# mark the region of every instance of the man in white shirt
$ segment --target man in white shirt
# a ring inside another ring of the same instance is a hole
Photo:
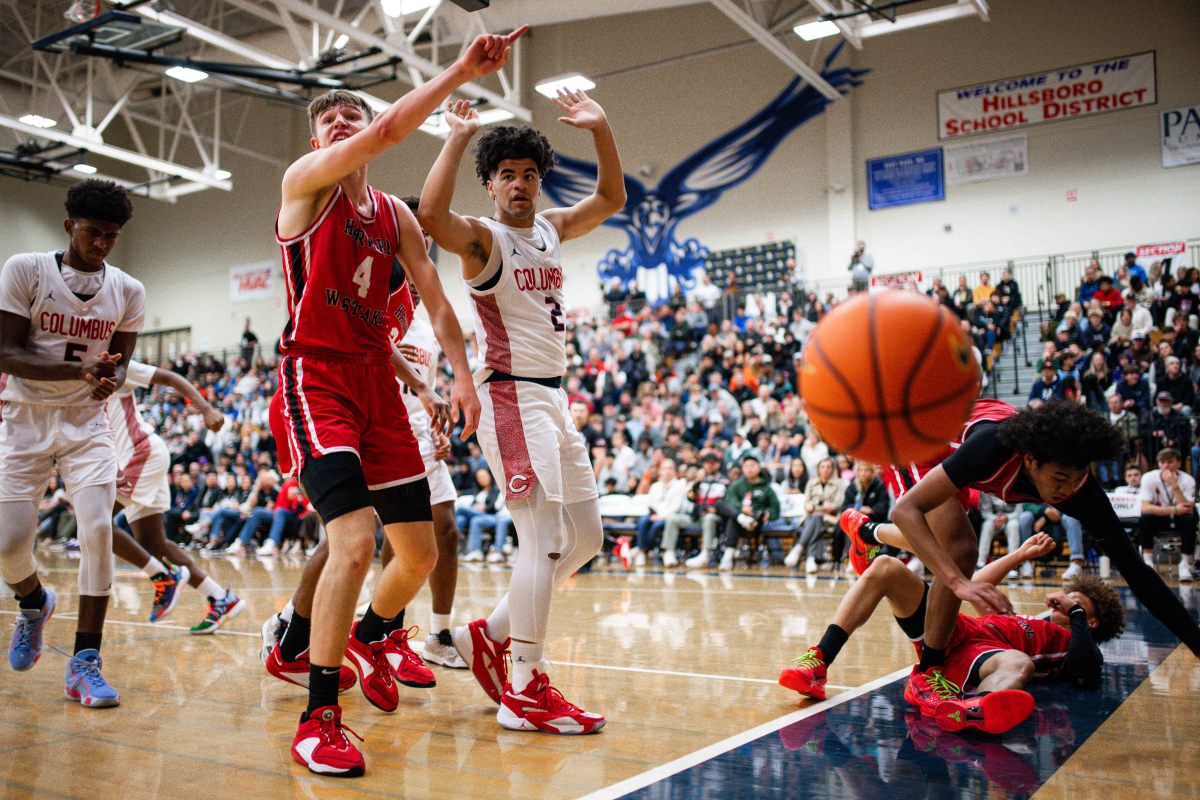
[[[1153,550],[1156,537],[1163,534],[1176,534],[1182,538],[1182,552],[1178,572],[1181,583],[1194,580],[1191,569],[1196,545],[1196,517],[1195,512],[1196,482],[1193,477],[1181,469],[1182,461],[1181,454],[1175,448],[1163,448],[1157,455],[1156,461],[1159,468],[1142,475],[1139,496],[1142,516],[1139,525],[1139,538],[1145,562],[1153,567]]]
[[[630,552],[634,566],[645,566],[648,552],[653,549],[666,524],[667,519],[680,511],[687,499],[688,482],[679,476],[674,460],[664,458],[659,466],[658,479],[651,486],[648,493],[648,504],[651,512],[637,521],[638,530],[635,548]],[[674,566],[678,561],[673,549],[663,554],[663,562],[666,567]]]

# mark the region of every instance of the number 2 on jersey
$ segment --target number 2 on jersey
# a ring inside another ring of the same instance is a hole
[[[546,304],[550,305],[550,316],[554,332],[564,332],[566,329],[563,323],[563,314],[561,306],[555,298],[546,295],[545,300]]]
[[[360,298],[366,298],[370,289],[371,275],[370,270],[372,261],[372,257],[368,256],[362,262],[353,274],[352,281],[359,287],[358,294]]]

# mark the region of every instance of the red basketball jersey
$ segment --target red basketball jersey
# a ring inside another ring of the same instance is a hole
[[[1017,615],[989,615],[975,619],[977,635],[987,636],[1013,649],[1022,651],[1034,661],[1036,676],[1043,677],[1056,671],[1065,658],[1071,641],[1070,631],[1045,619],[1034,618]]]
[[[391,344],[399,346],[409,328],[415,313],[415,304],[409,282],[402,266],[398,260],[394,264],[390,288],[391,292],[389,298],[387,324],[387,333]]]
[[[399,226],[393,197],[368,186],[373,205],[371,216],[360,215],[339,184],[315,221],[301,235],[285,240],[275,233],[282,249],[285,280],[288,292],[289,319],[280,344],[284,354],[308,352],[315,355],[368,357],[377,356],[383,362],[390,354],[388,331],[388,308],[399,245]]]

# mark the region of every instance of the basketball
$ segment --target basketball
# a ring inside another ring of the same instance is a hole
[[[961,330],[959,318],[938,302],[914,292],[889,291],[881,293],[861,294],[838,306],[821,320],[808,339],[799,378],[800,395],[809,419],[831,447],[876,464],[901,464],[925,460],[939,454],[959,431],[980,391],[980,372],[969,337]]]

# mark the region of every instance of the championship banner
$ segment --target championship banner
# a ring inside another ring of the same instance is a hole
[[[947,185],[955,185],[1015,176],[1025,175],[1028,171],[1028,139],[1024,133],[1012,136],[984,141],[949,144],[943,147]]]
[[[1195,105],[1162,112],[1162,165],[1166,168],[1200,163],[1200,106]]]
[[[232,302],[242,302],[260,299],[270,299],[273,295],[274,265],[268,261],[238,266],[230,268],[230,298]]]
[[[914,203],[943,200],[945,192],[942,151],[940,147],[929,150],[913,152],[880,158],[866,160],[866,171],[869,207],[873,210]]]
[[[939,138],[944,139],[1023,127],[1150,105],[1156,102],[1155,51],[1085,64],[1058,68],[1039,73],[999,79],[942,91],[937,94],[939,121]]]

